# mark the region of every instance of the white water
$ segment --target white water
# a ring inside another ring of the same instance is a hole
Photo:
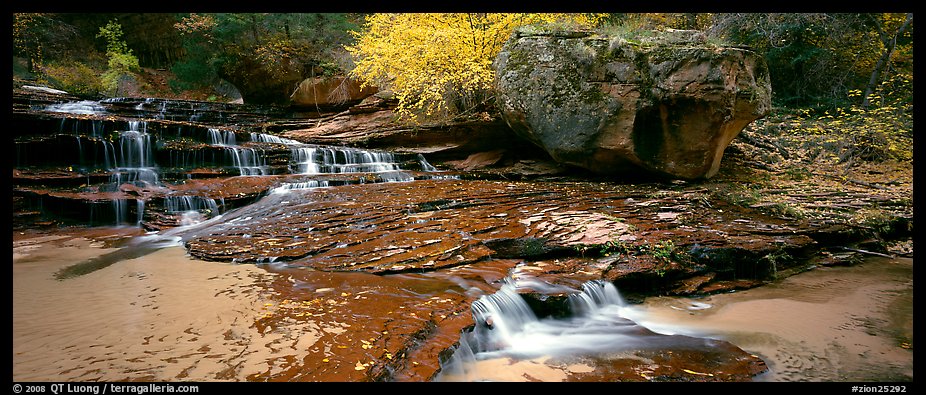
[[[270,175],[271,173],[267,165],[263,151],[255,148],[247,148],[236,146],[226,146],[227,152],[231,159],[233,166],[239,169],[240,175],[245,176],[253,176]]]
[[[60,103],[52,104],[45,107],[45,110],[51,112],[67,113],[72,114],[100,114],[105,112],[105,107],[100,104],[100,102],[96,101],[85,100],[83,101]]]
[[[602,281],[591,281],[583,284],[582,290],[570,294],[569,299],[572,315],[566,318],[547,318],[539,319],[517,290],[524,287],[524,281],[537,285],[537,280],[521,277],[516,280],[509,279],[495,294],[481,296],[472,306],[473,319],[477,324],[471,333],[464,333],[459,346],[453,355],[442,367],[442,371],[437,381],[465,381],[480,380],[481,374],[477,365],[486,361],[500,359],[512,361],[577,356],[595,355],[632,349],[643,345],[640,337],[636,335],[639,326],[622,314],[628,309],[614,284]]]
[[[330,174],[353,173],[378,173],[402,170],[391,152],[376,152],[350,148],[336,147],[303,147],[291,147],[294,165],[293,173],[300,174]]]
[[[93,167],[98,167],[102,155],[102,165],[110,174],[109,191],[116,191],[124,184],[128,183],[143,187],[160,186],[160,170],[155,159],[154,152],[158,137],[147,132],[147,121],[129,121],[127,130],[111,132],[118,139],[111,141],[104,136],[102,120],[87,120],[63,118],[60,132],[64,132],[68,124],[73,124],[73,133],[77,135],[78,166],[84,167],[87,157],[84,151],[92,148]],[[344,147],[313,146],[294,140],[261,133],[249,133],[245,137],[249,142],[283,144],[291,151],[289,172],[295,174],[315,175],[357,173],[375,173],[375,178],[369,181],[398,182],[414,181],[414,177],[403,169],[393,153]],[[194,137],[222,150],[170,151],[169,166],[184,168],[206,166],[217,163],[233,166],[241,176],[262,176],[275,174],[275,168],[269,165],[264,146],[241,146],[234,131],[208,127],[205,134]],[[46,111],[74,114],[102,114],[107,111],[103,101],[79,101],[45,106]],[[167,208],[171,213],[180,213],[186,218],[183,223],[195,223],[208,218],[218,212],[212,207],[196,207],[186,210]],[[129,222],[129,205],[133,199],[114,199],[112,205],[117,226]],[[282,186],[279,190],[308,189],[328,186],[327,181],[307,181]],[[135,198],[137,210],[137,224],[141,223],[144,213],[145,202]],[[423,171],[438,171],[419,154],[418,161]],[[136,105],[136,110],[147,110],[153,106],[154,100],[146,100]],[[165,102],[161,102],[158,119],[164,119]],[[85,132],[91,134],[89,145],[81,141]],[[167,205],[196,204],[170,201],[169,196]],[[181,128],[178,131],[178,138],[185,131]],[[119,102],[117,98],[105,102]],[[368,181],[362,176],[360,183]]]
[[[230,131],[222,130],[214,128],[209,128],[207,131],[210,140],[210,144],[224,146],[230,146],[237,145],[236,140],[235,133]]]

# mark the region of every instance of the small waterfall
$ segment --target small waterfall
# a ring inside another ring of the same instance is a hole
[[[192,211],[201,211],[205,210],[214,214],[219,213],[219,206],[215,199],[196,196],[185,195],[183,196],[169,196],[164,198],[164,206],[168,213],[178,213]]]
[[[119,199],[112,200],[115,217],[115,222],[117,226],[123,224],[128,216],[128,211],[127,200]]]
[[[517,281],[510,280],[494,294],[482,296],[472,304],[473,318],[476,324],[471,331],[462,333],[459,345],[449,359],[442,362],[442,369],[435,381],[480,380],[480,361],[502,358],[519,360],[534,359],[546,356],[577,356],[600,355],[647,346],[638,335],[640,326],[621,315],[624,303],[613,283],[602,281],[589,281],[582,285],[582,290],[570,294],[569,301],[574,315],[559,319],[550,317],[539,319],[516,290],[525,288],[520,275]],[[532,284],[533,279],[528,278],[526,284]],[[557,288],[548,283],[547,288]]]
[[[622,307],[626,305],[615,286],[609,282],[601,280],[593,280],[583,284],[581,292],[569,295],[568,298],[571,310],[575,316],[588,316],[596,313],[602,308],[612,306]]]
[[[227,146],[226,149],[227,154],[229,155],[234,166],[239,169],[240,175],[245,176],[250,176],[269,175],[270,171],[266,164],[266,160],[262,151],[254,148],[245,148],[238,146]]]
[[[267,143],[274,143],[288,145],[301,145],[302,143],[298,141],[267,134],[251,132],[250,137],[251,141]]]
[[[474,320],[477,324],[474,330],[475,352],[495,351],[505,346],[517,343],[519,336],[524,330],[527,325],[538,322],[537,317],[527,303],[517,292],[514,286],[510,284],[506,284],[494,294],[482,296],[472,306]]]
[[[314,147],[291,147],[292,156],[292,160],[294,163],[295,168],[292,168],[292,172],[298,174],[317,174],[321,173],[319,165],[315,160],[316,148]]]
[[[429,172],[434,172],[438,171],[438,169],[431,165],[425,158],[422,154],[418,154],[417,157],[418,161],[422,168],[422,171]]]
[[[157,169],[153,159],[151,136],[145,131],[146,123],[139,121],[129,122],[130,130],[120,132],[115,163],[116,167],[112,170],[111,182],[118,186],[124,183],[144,182],[153,185],[159,185]]]
[[[388,152],[378,152],[349,148],[323,147],[291,147],[294,166],[292,172],[298,174],[329,174],[352,173],[380,173],[394,171],[402,171],[393,154]]]
[[[210,144],[214,145],[223,146],[232,146],[237,145],[235,136],[234,132],[213,128],[209,128],[207,131],[210,142]]]
[[[213,218],[221,214],[220,205],[215,199],[196,196],[184,195],[182,196],[169,196],[164,198],[164,208],[169,213],[179,215],[181,225],[186,226],[200,223],[209,218]],[[224,207],[224,199],[221,199],[221,206]]]
[[[51,104],[45,107],[45,111],[62,113],[91,115],[104,113],[107,110],[97,101],[84,100],[84,101],[71,102]]]
[[[136,214],[137,218],[136,225],[139,226],[142,224],[144,215],[145,201],[141,199],[136,199]]]
[[[313,181],[300,182],[294,183],[284,183],[280,186],[273,189],[272,193],[286,193],[293,190],[303,190],[320,188],[329,186],[329,182],[324,180],[320,181],[311,180]]]

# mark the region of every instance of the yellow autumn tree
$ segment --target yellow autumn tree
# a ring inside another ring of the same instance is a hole
[[[455,13],[410,13],[388,14],[369,14],[361,31],[355,33],[356,44],[345,47],[354,60],[355,67],[352,74],[365,84],[392,91],[398,101],[396,112],[400,119],[413,123],[419,123],[431,119],[444,119],[476,108],[490,97],[495,78],[492,62],[516,27],[531,24],[556,24],[560,26],[593,27],[603,15],[577,14]]]

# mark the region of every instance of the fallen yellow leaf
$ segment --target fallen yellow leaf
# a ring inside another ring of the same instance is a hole
[[[361,371],[359,370],[364,370],[367,368],[362,363],[358,361],[356,365],[355,366],[355,370]]]
[[[713,374],[707,373],[696,372],[691,370],[685,369],[681,369],[685,372],[690,374],[701,375],[709,376],[713,377]]]

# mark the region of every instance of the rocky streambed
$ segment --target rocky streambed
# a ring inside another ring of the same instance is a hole
[[[473,311],[473,304],[494,304],[496,325],[532,328],[534,322],[558,323],[558,328],[589,324],[612,345],[596,352],[569,352],[546,357],[548,366],[559,366],[563,381],[749,381],[768,368],[763,360],[725,341],[653,332],[618,313],[575,321],[574,317],[637,303],[656,295],[703,295],[752,288],[816,267],[853,264],[865,255],[897,253],[886,248],[912,236],[912,206],[887,191],[840,187],[811,190],[756,188],[742,181],[754,175],[735,154],[711,182],[656,181],[618,182],[562,168],[538,151],[462,138],[455,127],[411,131],[393,126],[361,137],[346,125],[388,110],[364,108],[310,120],[293,120],[275,110],[167,101],[133,100],[85,103],[68,111],[50,111],[49,106],[75,102],[73,98],[14,91],[15,160],[13,170],[13,231],[55,233],[59,227],[136,229],[138,233],[115,244],[112,251],[59,264],[53,282],[86,281],[132,261],[178,248],[202,265],[255,264],[271,275],[257,285],[266,304],[260,314],[243,317],[254,338],[272,336],[294,343],[294,351],[268,343],[271,354],[247,367],[233,364],[198,376],[162,375],[157,368],[136,376],[127,372],[115,379],[180,379],[278,381],[425,381],[447,379],[446,370],[462,358],[501,353],[511,361],[530,361],[541,357],[481,341],[486,317]],[[828,215],[792,216],[779,205],[741,199],[745,194],[761,192],[802,207],[848,208]],[[874,206],[887,208],[878,224],[847,221],[844,211]],[[493,121],[456,126],[502,136],[497,142],[519,141]],[[312,341],[299,342],[299,332],[312,327]],[[620,298],[600,295],[614,285]],[[193,108],[183,115],[160,109]]]

